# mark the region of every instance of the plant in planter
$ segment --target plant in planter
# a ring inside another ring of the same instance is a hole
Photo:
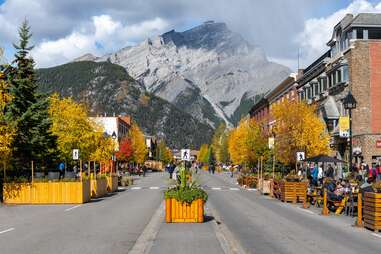
[[[372,184],[372,186],[373,190],[378,193],[381,193],[381,181],[378,181]]]
[[[175,187],[170,188],[165,192],[166,208],[166,223],[175,222],[203,222],[204,210],[204,204],[207,200],[208,196],[206,192],[198,186],[196,182],[189,180],[189,172],[183,167],[181,167],[179,173],[179,179]]]

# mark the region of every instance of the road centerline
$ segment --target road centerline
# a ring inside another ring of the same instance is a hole
[[[77,208],[81,206],[82,205],[78,205],[71,207],[64,210],[66,212],[70,211]]]
[[[12,227],[12,228],[7,229],[2,231],[0,231],[0,234],[3,234],[14,230],[16,229]]]

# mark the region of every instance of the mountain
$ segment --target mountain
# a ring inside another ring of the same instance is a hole
[[[121,115],[126,114],[131,115],[146,134],[159,136],[165,138],[168,145],[173,148],[181,148],[188,144],[191,147],[198,148],[201,144],[209,141],[214,130],[208,125],[200,122],[195,118],[181,110],[167,101],[146,91],[145,87],[128,75],[126,69],[118,65],[106,62],[79,61],[81,62],[74,62],[51,68],[40,69],[37,71],[40,84],[40,90],[47,93],[58,92],[61,96],[70,97],[78,101],[84,102],[88,107],[91,115],[102,115],[106,113],[109,115]]]
[[[289,74],[290,70],[284,66],[268,61],[265,54],[261,48],[250,44],[240,35],[229,30],[226,24],[209,21],[184,32],[169,31],[152,39],[148,39],[135,46],[130,46],[113,53],[98,58],[88,55],[82,58],[97,61],[108,61],[123,66],[133,78],[139,81],[150,92],[172,103],[201,121],[213,127],[217,126],[221,120],[233,125],[244,115],[248,112],[247,108],[255,99],[256,95],[262,94],[271,89]]]

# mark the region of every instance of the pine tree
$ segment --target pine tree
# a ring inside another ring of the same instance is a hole
[[[30,161],[34,161],[41,166],[49,166],[55,158],[56,152],[56,138],[51,132],[51,121],[48,113],[49,101],[47,96],[37,93],[38,86],[34,66],[34,60],[28,55],[34,46],[29,46],[29,41],[32,35],[27,21],[24,21],[19,30],[19,35],[20,39],[19,44],[13,44],[16,50],[15,59],[13,63],[14,69],[8,74],[11,86],[10,91],[13,99],[7,108],[6,118],[13,126],[16,131],[12,145],[13,149],[13,168],[20,170],[30,170]]]

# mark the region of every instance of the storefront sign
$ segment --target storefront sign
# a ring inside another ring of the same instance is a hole
[[[376,143],[376,148],[381,148],[381,140],[377,140]]]
[[[339,136],[343,138],[348,138],[350,134],[349,118],[348,116],[344,116],[339,118]]]

